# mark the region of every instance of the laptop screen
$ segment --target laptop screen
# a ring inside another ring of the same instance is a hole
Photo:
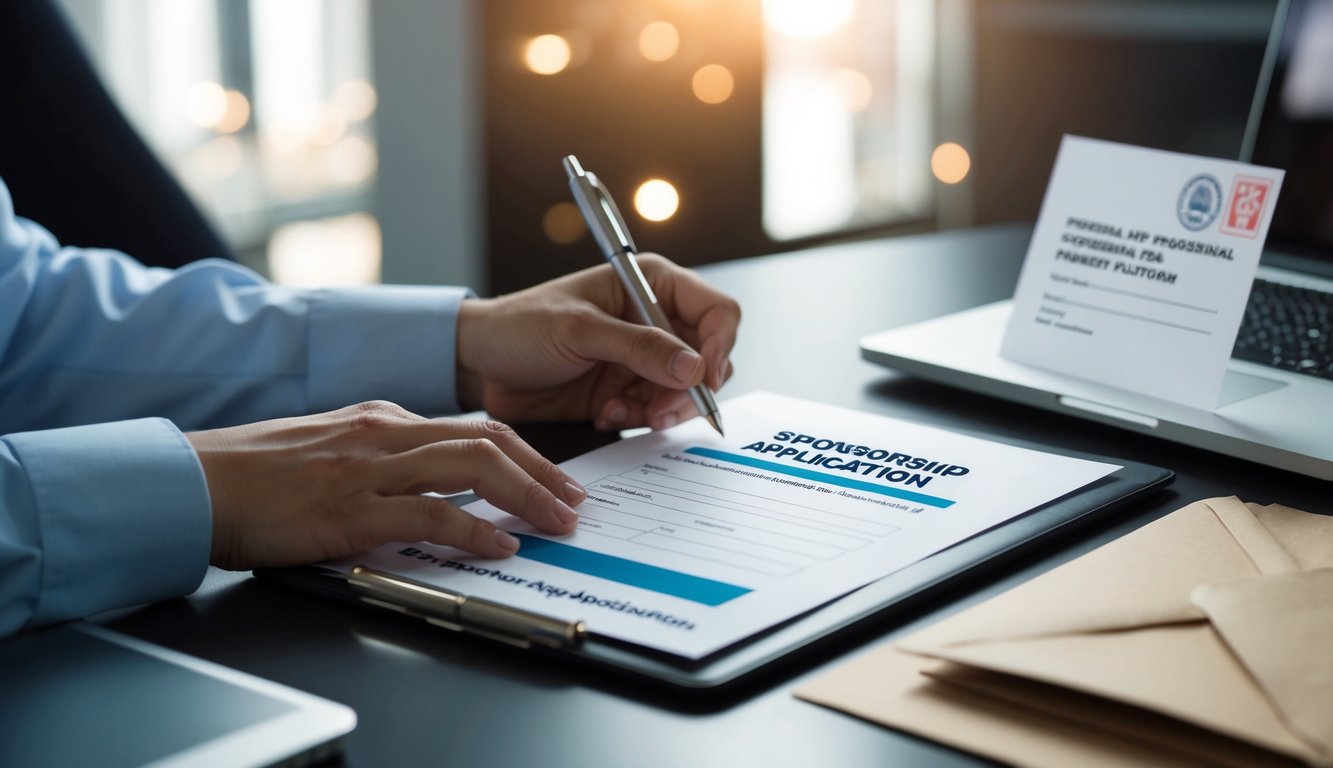
[[[1242,158],[1254,163],[1285,169],[1286,175],[1270,229],[1268,250],[1299,257],[1299,264],[1283,264],[1333,274],[1333,75],[1333,0],[1292,0],[1280,6],[1259,84]]]

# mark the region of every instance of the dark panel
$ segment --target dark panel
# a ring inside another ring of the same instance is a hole
[[[1136,2],[1016,2],[989,0],[977,3],[974,175],[977,223],[1035,220],[1062,134],[1069,133],[1169,150],[1236,159],[1262,59],[1268,20],[1264,12],[1253,13],[1250,5],[1219,3],[1217,13],[1238,15],[1236,24],[1212,25],[1200,14],[1196,28],[1189,23],[1152,27],[1162,8]],[[1145,23],[1099,28],[1097,13],[1107,11],[1146,15]],[[1201,4],[1177,3],[1185,10]]]

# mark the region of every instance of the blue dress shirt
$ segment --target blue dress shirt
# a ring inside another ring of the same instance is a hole
[[[423,413],[455,412],[455,342],[458,307],[469,291],[462,288],[387,287],[305,290],[272,285],[250,270],[229,262],[208,259],[174,271],[148,268],[115,251],[63,247],[39,225],[15,216],[7,188],[0,181],[0,634],[191,592],[203,578],[210,550],[211,509],[200,463],[181,431],[329,410],[368,399],[386,399]]]

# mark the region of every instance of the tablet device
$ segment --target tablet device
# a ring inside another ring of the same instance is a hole
[[[308,765],[341,752],[345,735],[355,727],[356,715],[348,707],[89,624],[80,623],[36,631],[0,642],[0,674],[4,695],[0,697],[0,764],[25,767],[82,765],[183,767],[210,765],[247,766]]]

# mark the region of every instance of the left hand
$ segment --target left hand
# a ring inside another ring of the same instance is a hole
[[[613,430],[643,426],[664,429],[697,414],[686,390],[702,381],[716,391],[731,375],[730,353],[736,340],[741,308],[734,300],[709,286],[695,273],[654,254],[638,254],[637,259],[676,335],[643,324],[610,265],[595,267],[512,294],[490,299],[466,299],[460,309],[457,352],[460,399],[467,408],[482,408],[497,419],[519,421],[593,420],[599,429]]]

